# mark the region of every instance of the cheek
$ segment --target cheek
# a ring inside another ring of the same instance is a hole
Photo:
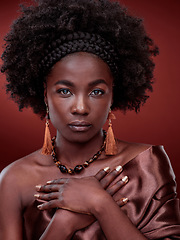
[[[104,112],[100,111],[102,112],[98,115],[100,116],[97,116],[97,122],[100,124],[97,124],[97,128],[102,128],[106,122],[107,120],[109,111]]]
[[[62,110],[61,108],[57,108],[56,106],[52,105],[49,110],[50,121],[53,127],[57,130],[61,132],[66,129],[65,128],[65,127],[67,123],[67,113]]]
[[[94,118],[95,118],[98,123],[99,121],[99,125],[102,125],[102,127],[105,123],[108,117],[109,112],[111,105],[111,101],[107,101],[106,103],[100,104],[98,106],[97,102],[95,106],[94,104],[93,110],[94,114]]]
[[[65,112],[65,106],[67,106],[63,104],[56,98],[49,97],[48,99],[49,113],[50,119],[55,128],[57,125],[57,124],[64,121],[64,116],[66,116]],[[62,106],[64,107],[59,107]]]

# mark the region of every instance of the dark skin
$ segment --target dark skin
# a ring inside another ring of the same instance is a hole
[[[79,174],[73,175],[63,175],[55,165],[52,160],[52,156],[43,156],[40,150],[16,162],[11,166],[5,170],[1,177],[0,189],[1,193],[0,200],[1,207],[0,214],[0,238],[8,240],[22,240],[22,211],[35,200],[45,200],[45,203],[38,206],[39,211],[49,210],[58,208],[46,229],[42,234],[40,240],[51,239],[70,239],[75,233],[83,237],[92,235],[90,229],[101,228],[108,240],[115,239],[146,239],[135,227],[123,212],[120,207],[127,203],[127,199],[123,201],[126,196],[122,196],[118,199],[113,199],[114,194],[122,188],[128,181],[121,181],[124,176],[120,168],[117,167],[125,164],[138,154],[149,147],[145,145],[132,145],[118,140],[118,156],[108,157],[103,153],[98,160],[93,163]],[[71,54],[55,64],[50,74],[47,78],[47,82],[45,90],[45,101],[49,108],[50,118],[53,125],[57,130],[57,134],[56,143],[58,156],[63,164],[69,167],[74,167],[78,164],[82,164],[96,153],[99,149],[103,142],[103,137],[102,128],[108,116],[109,110],[113,100],[112,91],[113,83],[113,79],[108,65],[94,55],[86,53],[80,53],[76,54]],[[91,226],[85,233],[80,230],[87,226]],[[113,183],[119,175],[122,175],[121,180]],[[106,167],[110,167],[110,170],[102,170]],[[127,232],[132,232],[131,236],[127,236]],[[11,226],[11,231],[6,227]],[[14,191],[9,191],[10,187]],[[9,209],[5,212],[3,209]]]

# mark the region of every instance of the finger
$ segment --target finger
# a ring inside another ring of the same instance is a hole
[[[116,202],[120,208],[121,207],[124,206],[126,204],[128,204],[126,203],[130,200],[127,198],[122,198]]]
[[[59,191],[60,186],[58,185],[37,185],[36,187],[36,191],[41,192],[55,192]]]
[[[112,182],[122,171],[123,170],[122,165],[121,167],[120,165],[116,167],[113,171],[109,172],[109,174],[101,180],[100,181],[101,184],[104,189],[106,189]]]
[[[47,185],[54,184],[62,184],[67,183],[69,179],[67,178],[61,178],[59,179],[51,180],[46,182]]]
[[[56,199],[58,199],[59,194],[57,193],[50,193],[48,194],[36,194],[33,196],[37,199],[48,201]]]
[[[112,186],[108,188],[107,189],[106,191],[112,196],[121,188],[128,182],[128,177],[126,176],[122,178],[122,179],[117,182]]]
[[[106,176],[110,171],[110,168],[109,167],[105,167],[105,168],[100,170],[95,176],[96,179],[100,181],[100,180]]]
[[[58,200],[52,200],[50,201],[37,206],[38,209],[41,210],[47,210],[59,207],[58,204]]]

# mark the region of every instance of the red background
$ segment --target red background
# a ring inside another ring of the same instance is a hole
[[[179,0],[154,0],[150,1],[140,0],[122,0],[121,2],[127,6],[132,13],[143,18],[147,31],[152,37],[160,48],[160,55],[155,60],[156,64],[154,92],[150,94],[150,98],[141,110],[139,114],[129,112],[124,115],[118,111],[116,114],[117,119],[114,123],[114,130],[117,137],[124,140],[130,141],[164,145],[169,156],[177,178],[178,188],[180,194],[180,184],[179,137],[180,130],[179,125],[180,120],[179,105],[179,97],[180,81],[179,77],[180,35],[179,29],[180,23],[179,13],[180,9],[180,4]],[[5,92],[5,77],[0,74],[0,149],[1,155],[0,170],[13,161],[41,147],[43,141],[44,127],[44,122],[41,121],[38,116],[34,115],[31,110],[25,110],[21,113],[15,103],[9,100]],[[18,14],[18,4],[23,1],[17,0],[8,0],[0,2],[0,47],[3,43],[3,37],[7,32],[12,21]],[[0,55],[2,52],[2,48],[0,48]]]

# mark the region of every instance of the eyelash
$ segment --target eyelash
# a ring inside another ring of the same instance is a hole
[[[93,90],[90,94],[91,95],[98,96],[102,96],[105,92],[103,90],[99,89],[97,89]],[[95,91],[97,93],[98,91],[98,94],[95,94]],[[94,93],[94,94],[93,95],[93,93]]]
[[[60,88],[62,89],[58,89],[57,92],[57,93],[65,96],[69,96],[72,95],[71,91],[70,90],[65,88]],[[88,94],[91,96],[100,96],[104,95],[105,91],[100,89],[95,89]]]
[[[62,95],[69,95],[67,96],[71,95],[72,95],[72,94],[69,89],[63,88],[59,89],[58,88],[57,93],[58,93]],[[67,91],[66,93],[64,92]],[[68,93],[67,94],[67,92],[68,92]]]

